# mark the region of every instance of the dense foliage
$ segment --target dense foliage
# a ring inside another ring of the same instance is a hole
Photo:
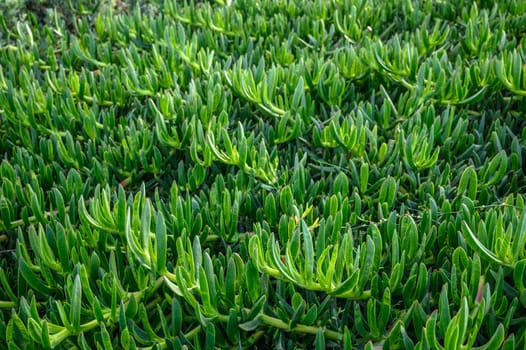
[[[526,177],[526,2],[521,0],[479,1],[395,0],[231,0],[187,3],[177,0],[124,2],[71,0],[56,7],[54,1],[17,3],[17,21],[3,16],[0,45],[0,349],[72,348],[91,349],[335,348],[398,349],[513,349],[526,347]]]

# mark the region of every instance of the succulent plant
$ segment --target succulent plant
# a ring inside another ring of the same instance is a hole
[[[0,306],[0,349],[70,348],[91,349],[340,348],[347,349],[513,349],[526,347],[526,229],[525,194],[526,4],[522,0],[436,2],[432,1],[313,0],[117,1],[70,0],[62,3],[54,1],[9,1],[0,6],[5,16],[0,18]]]

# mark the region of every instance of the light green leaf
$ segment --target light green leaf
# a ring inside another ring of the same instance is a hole
[[[77,274],[74,279],[73,287],[71,291],[70,321],[72,325],[75,332],[80,332],[80,320],[81,314],[82,288],[80,276],[81,275]]]

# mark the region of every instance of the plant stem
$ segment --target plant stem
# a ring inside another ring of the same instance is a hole
[[[198,335],[198,334],[201,330],[201,326],[199,325],[187,333],[186,332],[185,337],[189,340],[193,339],[194,337]]]
[[[251,335],[251,336],[248,340],[248,341],[250,345],[254,345],[265,333],[264,331],[259,331]]]
[[[16,303],[11,301],[0,301],[0,309],[10,309],[16,307]]]
[[[267,325],[273,327],[285,330],[286,331],[298,332],[303,333],[316,335],[320,327],[303,325],[299,324],[294,327],[295,328],[290,329],[289,325],[277,318],[272,317],[265,314],[261,314],[260,317],[262,322]],[[325,336],[329,339],[338,341],[342,339],[343,335],[338,332],[333,331],[324,329]]]
[[[64,329],[57,333],[51,336],[50,337],[50,343],[52,348],[56,347],[57,346],[63,341],[71,335],[70,331],[66,328],[64,326]]]
[[[93,320],[83,324],[80,326],[81,332],[84,332],[89,331],[89,330],[94,328],[99,325],[99,323],[97,319],[95,319]],[[110,317],[111,313],[112,312],[108,310],[103,313],[103,318],[106,320]]]
[[[349,291],[351,292],[334,295],[333,296],[335,297],[348,299],[355,300],[367,300],[371,298],[371,291],[369,290],[365,290],[361,292],[357,292],[353,290]]]

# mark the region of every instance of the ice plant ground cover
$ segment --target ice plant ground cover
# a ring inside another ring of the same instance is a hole
[[[265,0],[190,2],[171,0],[125,2],[72,0],[65,2],[28,1],[17,9],[20,20],[0,16],[0,349],[78,348],[83,349],[332,349],[521,349],[526,347],[526,130],[526,3],[522,0],[479,1]]]

